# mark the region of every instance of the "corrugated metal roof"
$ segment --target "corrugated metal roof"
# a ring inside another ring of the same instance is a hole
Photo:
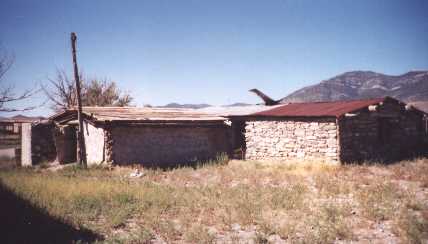
[[[145,107],[141,108],[135,107],[83,107],[83,112],[87,117],[97,121],[168,121],[223,121],[226,119],[220,116],[199,112],[195,109],[165,108],[151,108]],[[58,119],[64,116],[74,115],[78,113],[76,109],[71,109],[57,114],[49,118],[52,120]]]
[[[377,99],[360,100],[346,101],[324,102],[302,103],[292,103],[277,107],[273,109],[268,110],[251,114],[250,116],[275,117],[340,117],[340,116],[363,108],[383,102],[387,98],[375,98]]]

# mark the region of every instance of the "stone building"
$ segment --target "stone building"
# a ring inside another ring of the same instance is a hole
[[[389,161],[422,154],[427,152],[427,114],[411,106],[392,98],[387,97],[377,99],[331,102],[295,103],[278,106],[272,109],[243,116],[231,116],[232,126],[234,136],[232,146],[235,150],[240,148],[245,158],[258,160],[263,159],[270,159],[279,160],[300,158],[301,159],[319,159],[331,162],[355,162],[369,160]]]
[[[217,116],[199,112],[193,109],[136,108],[132,107],[83,107],[84,133],[88,164],[110,163],[123,165],[136,163],[153,166],[166,166],[208,160],[224,153],[229,153],[230,144],[229,139],[230,126],[226,122],[224,117]],[[76,150],[77,146],[76,130],[78,126],[76,110],[68,110],[50,117],[56,125],[55,137],[58,159],[60,163],[72,162],[76,161]]]

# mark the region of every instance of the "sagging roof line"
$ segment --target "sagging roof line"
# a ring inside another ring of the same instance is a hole
[[[85,119],[96,122],[119,121],[126,123],[136,122],[141,123],[149,123],[153,122],[156,123],[177,121],[184,122],[223,122],[227,118],[220,116],[201,112],[194,109],[189,109],[149,108],[125,107],[83,107],[83,112]],[[49,119],[56,121],[65,121],[77,116],[77,109],[72,108],[51,116]]]

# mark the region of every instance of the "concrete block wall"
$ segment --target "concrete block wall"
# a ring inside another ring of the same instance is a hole
[[[211,158],[215,158],[217,154],[228,153],[230,149],[230,140],[227,126],[211,126],[207,127],[201,126],[159,126],[155,127],[142,125],[144,126],[114,126],[109,129],[109,141],[111,141],[112,157],[114,163],[119,164],[125,164],[136,163],[161,166],[188,163],[192,161],[205,160]]]

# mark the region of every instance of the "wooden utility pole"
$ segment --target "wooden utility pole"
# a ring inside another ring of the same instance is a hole
[[[79,124],[78,131],[78,160],[79,164],[85,168],[87,167],[86,152],[84,136],[84,130],[82,114],[82,110],[81,91],[79,76],[77,63],[76,52],[76,42],[77,38],[76,34],[72,31],[71,36],[72,53],[74,70],[74,75],[76,87],[78,111],[78,120]]]

